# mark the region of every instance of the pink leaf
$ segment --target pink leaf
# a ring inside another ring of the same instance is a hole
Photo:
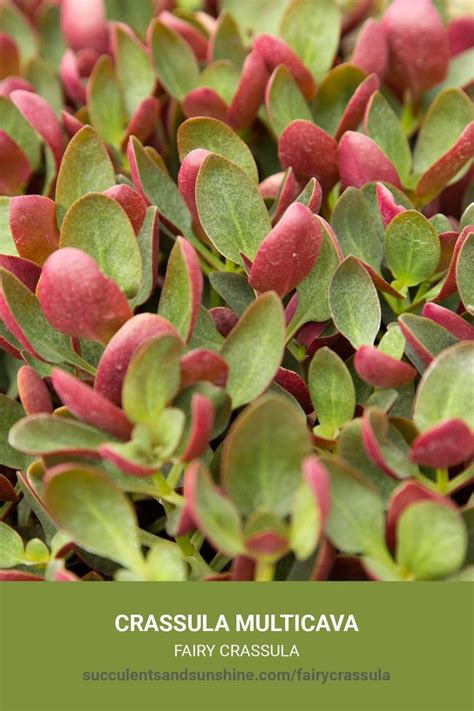
[[[335,140],[339,142],[344,133],[349,130],[356,130],[362,121],[366,107],[372,95],[379,87],[379,81],[377,75],[373,72],[363,80],[356,89],[347,104],[342,117],[339,122],[335,135]]]
[[[11,137],[0,129],[0,153],[1,157],[0,166],[0,194],[7,195],[15,195],[29,178],[31,173],[30,165],[27,157],[23,151]]]
[[[0,96],[9,97],[13,91],[19,90],[23,90],[33,92],[35,91],[33,86],[28,82],[22,78],[17,76],[8,76],[0,82]]]
[[[369,384],[377,388],[397,388],[412,382],[418,373],[414,367],[407,363],[396,359],[372,346],[362,345],[355,354],[354,363],[355,369],[360,378]]]
[[[44,98],[35,93],[23,90],[18,90],[11,93],[11,100],[31,125],[44,139],[49,146],[55,159],[57,168],[59,167],[65,148],[65,144],[63,132],[60,124],[53,110],[45,100]]]
[[[182,196],[191,213],[193,220],[196,225],[200,225],[199,215],[196,204],[195,193],[195,186],[199,170],[206,157],[211,153],[205,149],[194,149],[188,153],[182,163],[178,176],[178,186]]]
[[[273,530],[267,530],[265,531],[260,531],[250,536],[246,541],[246,548],[251,554],[257,557],[263,556],[282,557],[288,548],[288,540],[280,532]]]
[[[316,92],[316,83],[311,73],[298,56],[282,39],[266,34],[262,34],[253,42],[253,47],[262,57],[270,74],[275,68],[282,64],[286,66],[299,86],[306,99],[309,100],[313,98]]]
[[[337,142],[321,128],[310,121],[297,119],[291,122],[284,130],[279,140],[278,153],[281,165],[285,168],[292,167],[298,179],[306,181],[313,177],[317,178],[325,190],[330,189],[335,183],[338,177],[337,156]]]
[[[424,91],[437,84],[445,78],[448,68],[449,58],[448,35],[439,15],[431,0],[394,0],[383,16],[383,23],[389,47],[390,75],[398,82],[412,91],[416,98]]]
[[[46,385],[38,373],[32,368],[28,366],[22,366],[17,373],[17,383],[20,400],[27,415],[31,415],[41,413],[51,414],[54,410],[50,393]]]
[[[94,260],[86,253],[74,248],[62,248],[53,253],[44,264],[42,275],[38,287],[38,296],[43,313],[54,328],[69,336],[107,343],[118,329],[133,315],[126,299],[115,282],[102,273]]]
[[[4,269],[12,274],[18,279],[33,293],[35,292],[38,281],[41,275],[41,268],[36,264],[29,260],[11,255],[6,255],[0,254],[0,268]]]
[[[147,340],[165,334],[169,334],[178,337],[176,330],[168,321],[159,315],[148,313],[143,313],[135,316],[125,323],[109,342],[99,362],[95,382],[95,389],[105,397],[117,405],[121,405],[122,384],[131,358],[139,346]]]
[[[376,185],[376,193],[378,205],[384,227],[387,228],[388,225],[395,216],[406,210],[404,207],[396,203],[392,193],[382,183],[378,182]]]
[[[265,89],[269,75],[264,61],[259,53],[254,50],[246,58],[243,66],[237,90],[231,102],[227,116],[227,121],[234,129],[239,130],[248,128],[253,122],[264,99],[265,93]]]
[[[137,191],[126,184],[119,184],[111,187],[103,193],[116,201],[124,210],[129,218],[136,235],[138,235],[143,225],[146,214],[147,207],[141,195]]]
[[[190,46],[198,60],[205,60],[207,53],[207,39],[196,27],[164,9],[158,16],[162,24],[171,29],[176,31]]]
[[[264,179],[259,185],[259,189],[261,194],[264,199],[276,200],[281,192],[283,184],[288,175],[289,171],[281,172],[273,174]],[[295,197],[297,195],[295,186]]]
[[[289,206],[299,195],[301,188],[294,175],[294,170],[290,167],[286,173],[278,174],[284,176],[283,181],[278,184],[274,198],[277,202],[275,208],[272,220],[272,225],[276,224]],[[265,181],[260,185],[260,190],[263,197],[269,196],[271,195],[265,195],[265,192],[272,189],[272,183],[263,184],[267,181]]]
[[[410,452],[410,459],[418,464],[435,468],[446,468],[458,465],[464,462],[468,462],[474,455],[474,434],[468,425],[461,419],[450,419],[429,429],[418,436],[412,444]]]
[[[21,256],[34,262],[41,266],[52,253],[58,249],[59,243],[59,231],[57,227],[55,203],[49,198],[38,195],[15,196],[10,202],[10,227],[17,250]]]
[[[91,48],[100,53],[107,52],[108,42],[104,3],[97,0],[83,0],[79,3],[75,0],[61,0],[61,28],[65,39],[69,47],[76,52],[84,48]]]
[[[316,262],[322,242],[322,227],[309,208],[300,203],[293,203],[287,210],[279,222],[262,242],[258,250],[249,275],[249,283],[252,287],[261,292],[273,290],[283,297],[300,283],[311,270]]]
[[[456,275],[457,260],[462,246],[470,234],[474,232],[474,225],[467,225],[460,234],[455,244],[448,270],[448,271],[440,291],[434,301],[441,301],[456,292],[457,288]]]
[[[331,503],[330,480],[327,472],[325,468],[313,454],[304,459],[302,466],[303,476],[305,480],[310,487],[312,491],[318,506],[320,514],[320,533],[323,531],[328,520],[331,508]]]
[[[422,312],[422,316],[429,318],[452,333],[458,340],[474,340],[474,327],[460,316],[452,311],[437,304],[431,302],[424,305]]]
[[[62,119],[64,128],[70,139],[85,125],[73,115],[67,111],[63,110],[61,114]]]
[[[213,89],[209,87],[197,87],[189,92],[184,99],[182,103],[183,112],[187,118],[191,118],[199,116],[205,116],[225,121],[228,110],[228,106],[219,94]]]
[[[44,582],[45,580],[44,578],[25,572],[12,569],[7,570],[0,570],[0,582]]]
[[[274,381],[292,395],[302,407],[305,413],[310,413],[314,410],[312,403],[308,387],[302,377],[297,373],[291,370],[281,367],[277,371]]]
[[[401,189],[401,183],[396,169],[390,160],[373,140],[363,134],[351,131],[347,131],[343,136],[338,146],[338,159],[342,185],[344,189],[349,186],[361,187],[372,181],[381,181],[389,183]]]
[[[130,136],[134,136],[144,143],[149,140],[156,128],[159,120],[161,107],[159,101],[156,97],[152,96],[144,99],[137,107],[129,123],[122,141],[122,150],[126,150]]]
[[[182,389],[198,381],[209,381],[220,386],[224,386],[228,375],[228,366],[223,357],[213,351],[203,348],[199,348],[187,352],[180,360],[181,378],[181,387]]]
[[[450,56],[453,57],[473,47],[474,45],[474,17],[468,15],[452,19],[448,26],[448,37],[450,53]]]
[[[73,51],[69,49],[65,51],[61,61],[59,71],[60,77],[67,95],[76,105],[84,105],[86,101],[86,90],[82,81],[77,58]]]
[[[225,338],[232,330],[239,320],[237,315],[230,309],[226,307],[214,307],[209,310],[209,314],[213,319],[219,333]]]
[[[365,70],[369,74],[376,73],[382,82],[386,75],[388,67],[388,47],[385,30],[382,23],[370,18],[363,25],[358,35],[351,62]]]
[[[191,406],[191,425],[188,439],[184,451],[181,456],[182,461],[187,462],[202,455],[206,450],[209,445],[213,430],[215,414],[213,405],[208,398],[199,393],[195,393],[192,397]]]
[[[129,441],[132,430],[132,426],[123,411],[98,392],[82,381],[55,367],[52,373],[53,385],[58,395],[64,404],[74,416],[86,423],[113,436],[125,441]]]

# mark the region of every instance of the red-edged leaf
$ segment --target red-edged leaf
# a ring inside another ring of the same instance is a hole
[[[309,100],[314,97],[316,90],[316,85],[313,76],[310,71],[304,64],[298,56],[282,39],[266,34],[262,34],[253,42],[253,47],[262,57],[269,72],[272,73],[275,68],[282,64],[286,66],[299,86],[306,99]]]
[[[31,292],[35,293],[38,281],[41,275],[41,268],[33,262],[23,258],[10,255],[6,255],[0,254],[0,267],[11,273],[25,285]]]
[[[288,548],[288,540],[280,533],[274,530],[268,530],[266,531],[260,531],[252,535],[245,541],[247,550],[256,557],[274,557],[279,558],[285,553]]]
[[[182,105],[183,112],[187,118],[191,118],[201,116],[205,116],[225,121],[228,111],[228,107],[224,100],[215,90],[209,87],[197,87],[189,92],[184,99]]]
[[[91,48],[100,53],[108,51],[108,40],[104,4],[93,0],[81,0],[80,5],[74,0],[62,0],[61,7],[61,29],[68,45],[76,52],[84,48]]]
[[[474,233],[474,225],[467,225],[462,231],[459,236],[454,247],[447,274],[440,291],[434,300],[437,301],[441,301],[456,292],[457,288],[456,275],[457,260],[462,246],[470,234]]]
[[[138,235],[145,219],[147,207],[142,197],[136,190],[125,184],[112,186],[103,193],[116,201],[124,210],[129,218],[136,235]]]
[[[277,372],[274,381],[292,395],[299,403],[306,414],[310,413],[314,410],[312,403],[308,387],[302,377],[295,372],[286,368],[280,367]]]
[[[338,159],[341,181],[343,188],[350,186],[361,187],[372,181],[381,181],[389,183],[401,189],[400,179],[394,165],[373,140],[363,134],[351,131],[347,131],[343,136],[338,146]]]
[[[182,461],[187,462],[202,455],[206,450],[209,445],[213,430],[215,415],[214,408],[210,400],[200,393],[196,393],[192,396],[191,407],[191,427],[184,451],[181,456]]]
[[[389,421],[385,413],[380,410],[373,408],[369,408],[364,411],[362,422],[362,437],[365,450],[367,454],[377,466],[389,476],[395,479],[405,479],[413,475],[417,468],[412,464],[410,464],[407,454],[398,446],[392,442],[389,436]]]
[[[146,465],[127,457],[126,454],[119,450],[116,446],[108,444],[104,444],[99,447],[99,452],[101,457],[112,463],[122,471],[132,476],[141,477],[149,477],[157,472],[157,466]]]
[[[225,338],[232,330],[239,320],[238,316],[230,309],[226,307],[215,307],[209,310],[209,314],[213,319],[219,333]]]
[[[77,58],[73,50],[67,49],[62,57],[59,69],[60,78],[67,95],[76,105],[84,105],[86,101],[86,89],[84,84],[81,79]]]
[[[168,321],[160,316],[149,313],[143,313],[135,316],[124,324],[108,344],[99,362],[95,382],[95,389],[109,400],[118,405],[121,403],[123,381],[131,358],[139,346],[147,340],[164,334],[177,335],[176,330]]]
[[[354,363],[355,369],[360,378],[371,385],[378,388],[398,388],[411,382],[415,379],[417,372],[415,368],[409,364],[396,359],[372,346],[362,345],[355,354]]]
[[[383,23],[389,47],[390,67],[390,74],[396,82],[410,89],[415,96],[419,96],[422,92],[442,81],[445,77],[448,68],[449,58],[448,36],[437,10],[431,0],[417,0],[415,4],[410,0],[394,0],[383,16]]]
[[[17,502],[19,498],[16,493],[14,487],[8,478],[4,475],[0,473],[0,501],[7,502]]]
[[[279,140],[278,153],[281,165],[285,168],[292,167],[298,179],[306,181],[313,177],[317,178],[325,190],[330,189],[337,180],[338,175],[337,158],[337,144],[333,137],[328,134],[321,128],[309,121],[297,119],[291,122],[283,132]]]
[[[368,264],[358,257],[357,260],[365,269],[371,278],[372,281],[377,290],[390,294],[396,298],[403,298],[403,295],[399,292],[393,287],[377,272]]]
[[[16,76],[8,76],[0,82],[0,96],[9,97],[13,91],[20,90],[18,89],[34,92],[34,87],[28,82],[20,77]]]
[[[207,39],[196,27],[166,10],[159,13],[159,18],[162,24],[171,29],[176,31],[191,47],[198,60],[202,60],[206,59],[207,51]]]
[[[300,283],[311,270],[316,262],[322,242],[322,227],[309,208],[300,203],[293,203],[286,211],[282,218],[260,245],[250,271],[249,284],[255,289],[261,292],[273,290],[283,297]]]
[[[378,206],[384,227],[386,228],[393,218],[397,215],[406,210],[402,205],[397,204],[391,192],[380,182],[376,184],[376,194]]]
[[[0,582],[45,582],[44,578],[25,572],[17,570],[10,569],[8,570],[0,570]]]
[[[190,351],[180,358],[181,377],[181,390],[196,382],[201,381],[209,381],[219,386],[224,386],[228,375],[228,366],[223,357],[213,351],[203,348],[199,348]]]
[[[159,313],[170,321],[184,340],[188,340],[192,334],[200,311],[203,288],[203,278],[197,254],[192,245],[185,238],[178,236],[168,260],[167,269],[160,297],[159,308]]]
[[[96,428],[102,430],[119,439],[126,441],[131,437],[132,426],[124,412],[98,392],[85,383],[63,371],[55,368],[52,373],[52,382],[57,393],[63,403],[75,417]]]
[[[447,231],[439,234],[439,238],[441,250],[440,260],[435,271],[440,272],[448,270],[459,233],[455,231]]]
[[[382,23],[370,18],[364,24],[359,32],[354,50],[352,55],[351,62],[365,70],[369,74],[376,73],[383,82],[386,75],[388,66],[388,45],[385,31]]]
[[[301,189],[300,185],[296,179],[292,168],[290,168],[285,173],[277,175],[283,176],[283,180],[274,186],[276,191],[273,197],[277,201],[274,209],[274,213],[272,219],[272,225],[275,225],[287,209],[300,193]],[[270,182],[264,181],[260,186],[261,193],[263,197],[272,197],[267,191],[273,190],[272,186]],[[277,176],[269,176],[274,179]]]
[[[330,513],[331,507],[330,478],[325,468],[313,454],[304,459],[302,466],[303,477],[312,490],[314,496],[318,506],[320,517],[320,534],[324,529]]]
[[[52,326],[67,335],[99,342],[104,344],[108,342],[114,334],[133,314],[125,297],[115,282],[102,273],[94,260],[83,251],[73,248],[62,248],[53,253],[44,264],[42,275],[38,287],[38,296],[42,311]]]
[[[52,414],[53,410],[53,406],[50,393],[46,385],[38,373],[32,368],[28,366],[22,366],[17,373],[17,383],[20,400],[27,415],[42,413]]]
[[[5,195],[14,195],[19,192],[22,185],[29,179],[31,172],[30,164],[27,157],[23,151],[11,137],[5,132],[0,130],[0,154],[2,158],[0,162],[0,194]]]
[[[58,120],[55,113],[43,97],[35,93],[23,90],[19,90],[11,93],[11,100],[31,125],[44,139],[49,146],[52,152],[56,162],[56,167],[58,168],[65,149],[65,144],[64,137],[61,125]]]
[[[418,464],[435,468],[444,468],[455,466],[468,461],[474,456],[474,434],[468,425],[461,419],[450,419],[433,427],[419,435],[412,444],[410,452],[410,459]]]
[[[344,133],[349,130],[356,130],[362,121],[366,107],[372,95],[379,87],[380,83],[376,74],[372,73],[363,80],[356,89],[348,102],[340,121],[335,134],[335,140],[339,141]]]
[[[233,97],[227,115],[227,122],[238,131],[249,127],[253,122],[264,99],[266,85],[269,75],[264,60],[258,52],[254,50],[247,57],[244,63],[236,92]]]
[[[79,119],[67,111],[63,110],[61,113],[61,116],[63,123],[64,128],[69,138],[72,138],[84,125]]]
[[[429,318],[452,333],[458,340],[474,340],[474,327],[460,316],[452,311],[437,304],[431,303],[426,303],[422,311],[422,316]]]
[[[39,265],[43,265],[46,260],[59,246],[59,231],[57,227],[55,203],[50,198],[37,195],[26,195],[12,198],[10,202],[10,228],[18,252],[20,256],[32,261]]]
[[[261,194],[264,199],[276,200],[278,197],[283,187],[284,182],[291,171],[283,171],[271,175],[264,179],[259,185],[259,189]],[[295,185],[297,184],[295,180]]]
[[[474,154],[474,122],[471,122],[464,130],[456,143],[423,174],[416,187],[416,195],[427,201],[436,196],[458,172],[468,160],[470,160]]]
[[[421,484],[415,481],[407,481],[398,486],[391,496],[389,501],[386,528],[386,537],[389,548],[394,551],[396,547],[396,531],[399,518],[408,506],[420,501],[432,501],[441,505],[445,505],[449,508],[456,509],[456,506],[448,499],[425,487]]]
[[[199,170],[206,157],[211,153],[205,149],[194,149],[188,153],[182,163],[178,176],[178,186],[182,196],[192,215],[193,221],[196,225],[200,225],[198,211],[196,206],[195,191],[196,182]]]
[[[128,144],[129,139],[132,135],[139,139],[143,144],[148,141],[156,128],[160,114],[160,101],[155,97],[147,97],[138,105],[130,121],[121,144],[122,150],[125,151]]]

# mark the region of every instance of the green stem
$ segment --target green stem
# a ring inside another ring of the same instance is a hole
[[[269,582],[273,581],[275,572],[275,564],[270,562],[262,561],[258,561],[256,568],[255,580],[261,582]]]
[[[180,481],[183,469],[183,463],[178,461],[172,467],[167,477],[166,482],[169,487],[174,490]]]
[[[440,493],[445,494],[448,492],[449,484],[449,473],[447,468],[440,468],[436,470],[436,475],[437,487]]]
[[[231,562],[232,558],[229,557],[222,554],[217,553],[211,561],[210,564],[211,568],[216,572],[220,572]]]
[[[447,489],[446,493],[451,493],[461,486],[468,483],[472,480],[473,476],[473,471],[471,467],[459,474],[449,481],[447,485]]]
[[[219,271],[225,271],[225,267],[218,257],[213,254],[192,232],[184,235],[189,242],[193,245],[196,250],[210,266]],[[161,224],[159,228],[174,241],[176,237],[171,230],[168,229],[165,225]]]

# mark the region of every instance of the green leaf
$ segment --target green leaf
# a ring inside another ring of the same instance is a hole
[[[395,166],[402,180],[406,179],[410,173],[412,160],[410,146],[399,119],[385,97],[378,90],[372,97],[365,120],[367,133],[380,147]]]
[[[436,96],[426,114],[419,133],[414,153],[413,162],[414,172],[421,175],[453,146],[466,126],[474,117],[474,111],[471,101],[462,90],[455,88],[448,88]]]
[[[132,422],[146,424],[152,429],[156,430],[158,418],[165,407],[172,399],[179,389],[180,377],[179,359],[182,352],[182,344],[177,337],[169,335],[165,335],[144,343],[135,353],[127,370],[123,386],[122,394],[124,410]]]
[[[385,254],[388,266],[398,282],[401,288],[416,285],[433,275],[440,260],[441,252],[439,237],[433,225],[420,213],[414,210],[409,210],[395,216],[388,226],[385,235]]]
[[[424,374],[419,385],[415,402],[414,419],[418,429],[422,432],[446,420],[457,418],[462,419],[474,428],[474,410],[472,406],[472,394],[474,390],[474,342],[464,342],[452,346],[439,354],[432,362]]]
[[[467,547],[467,535],[466,528],[459,513],[446,506],[426,501],[415,503],[407,507],[400,517],[397,528],[397,560],[400,565],[415,578],[419,580],[427,580],[444,578],[456,572],[463,563]]]
[[[355,349],[364,344],[373,345],[381,323],[381,310],[377,292],[368,273],[355,257],[347,257],[337,268],[332,278],[329,288],[329,303],[332,318],[337,329],[348,339]]]
[[[63,92],[60,80],[57,74],[46,61],[39,57],[33,57],[28,63],[25,69],[25,79],[31,83],[37,93],[43,97],[55,112],[59,116],[63,107]]]
[[[385,228],[381,217],[376,192],[376,182],[368,182],[361,189],[367,203],[372,219],[372,223],[379,240],[383,244],[385,232]],[[396,203],[408,209],[413,209],[414,205],[406,196],[405,194],[394,186],[388,183],[382,183],[392,194]]]
[[[169,581],[176,582],[181,582],[186,580],[187,576],[187,568],[185,563],[179,546],[173,543],[164,539],[156,542],[150,550],[146,560],[147,579],[156,582],[165,582]]]
[[[320,424],[328,433],[328,438],[331,439],[345,423],[352,418],[356,403],[355,390],[349,370],[342,359],[333,351],[326,346],[317,351],[311,362],[308,375],[308,382],[312,401]]]
[[[221,469],[224,487],[243,515],[247,516],[260,509],[271,512],[280,517],[287,515],[291,510],[294,491],[301,481],[301,467],[303,459],[311,452],[311,445],[305,421],[296,408],[278,396],[268,395],[255,402],[243,411],[234,423],[225,441],[221,463]]]
[[[33,455],[39,455],[58,452],[65,453],[69,452],[73,454],[82,451],[95,451],[105,440],[110,439],[110,435],[105,434],[83,423],[68,417],[53,416],[42,414],[36,414],[23,419],[16,423],[10,431],[9,441],[12,446],[22,452]]]
[[[376,271],[380,271],[383,254],[383,248],[377,237],[369,207],[362,191],[354,187],[349,187],[343,193],[336,203],[331,219],[331,224],[336,234],[344,256],[354,255],[373,267]]]
[[[191,339],[188,343],[189,348],[207,348],[214,351],[219,352],[224,342],[224,338],[217,330],[216,325],[212,317],[209,313],[206,308],[201,305],[198,316]]]
[[[21,11],[12,3],[3,3],[0,9],[0,30],[13,38],[19,50],[22,61],[27,61],[33,56],[37,54],[38,48],[36,35],[32,25]]]
[[[258,183],[258,171],[252,154],[246,143],[228,126],[219,120],[208,117],[198,117],[189,119],[180,125],[177,135],[179,154],[182,163],[189,152],[199,148],[207,150],[228,159],[236,164],[254,181]]]
[[[135,296],[140,288],[142,272],[141,258],[134,230],[124,209],[114,200],[108,196],[90,192],[76,201],[67,212],[61,227],[60,240],[60,247],[74,247],[82,250],[94,258],[103,273],[112,278],[129,298]]]
[[[351,64],[343,64],[331,69],[321,82],[314,104],[314,121],[331,136],[335,134],[348,104],[358,86],[367,75],[361,68]]]
[[[398,323],[390,323],[387,330],[381,339],[378,345],[378,349],[382,352],[395,358],[400,361],[404,353],[406,340]]]
[[[215,290],[235,313],[240,317],[246,309],[255,299],[255,293],[249,285],[247,279],[244,275],[230,272],[212,272],[209,276],[209,280],[212,286]]]
[[[315,498],[314,494],[306,481],[302,481],[296,489],[294,495],[291,522],[290,531],[290,545],[298,560],[305,560],[312,554],[316,546],[321,523],[320,511]]]
[[[298,55],[312,72],[318,82],[319,82],[332,65],[339,44],[341,19],[339,10],[335,2],[331,0],[321,0],[315,4],[313,0],[292,0],[289,5],[282,20],[280,29],[281,35]]]
[[[332,503],[330,515],[326,528],[326,533],[340,550],[347,554],[362,553],[377,558],[380,551],[384,549],[384,503],[375,486],[353,470],[345,463],[335,458],[322,457],[321,461],[329,472],[331,485],[331,499]]]
[[[33,171],[37,169],[40,162],[40,153],[41,143],[38,135],[21,113],[11,101],[5,97],[0,96],[0,130],[4,131],[11,138],[15,141],[25,154]]]
[[[405,313],[400,316],[398,320],[410,333],[412,337],[418,343],[412,344],[408,339],[406,343],[406,354],[420,373],[425,372],[427,361],[429,362],[432,357],[436,356],[448,347],[457,343],[456,337],[448,330],[428,318],[409,313]]]
[[[340,262],[340,257],[323,223],[323,237],[319,254],[315,265],[309,274],[298,286],[296,290],[298,297],[297,310],[288,328],[292,333],[306,323],[312,321],[320,322],[328,320],[331,316],[329,305],[329,284]]]
[[[196,477],[193,501],[200,524],[205,534],[219,550],[231,556],[237,555],[243,552],[244,548],[241,519],[238,511],[232,501],[221,493],[213,484],[209,474],[204,465],[200,464]]]
[[[456,268],[456,281],[460,297],[466,309],[470,314],[474,314],[474,231],[467,238],[462,245],[457,259]]]
[[[89,116],[93,126],[105,141],[117,147],[119,146],[125,129],[126,119],[120,86],[117,80],[111,58],[103,54],[95,64],[89,79],[87,104]]]
[[[138,33],[144,37],[148,26],[154,14],[154,7],[153,0],[140,0],[140,2],[130,3],[129,0],[105,0],[106,14],[108,20],[114,20],[125,23],[131,27]]]
[[[471,202],[465,209],[462,215],[459,227],[460,233],[466,226],[474,224],[474,202]]]
[[[24,469],[27,465],[27,459],[24,455],[12,448],[8,441],[8,435],[11,428],[15,423],[25,416],[24,408],[17,402],[7,397],[6,395],[0,394],[0,464],[15,469]]]
[[[242,0],[221,0],[221,8],[228,10],[233,16],[240,27],[246,43],[261,33],[277,34],[282,15],[286,8],[289,0],[259,0],[259,2],[242,2]]]
[[[267,292],[252,303],[244,313],[225,341],[221,352],[229,366],[229,372],[226,389],[231,397],[234,410],[259,396],[270,383],[280,365],[284,347],[285,328],[283,308],[280,300],[274,292]]]
[[[227,60],[220,60],[210,64],[204,68],[199,77],[198,84],[199,87],[207,87],[213,89],[224,101],[229,106],[238,87],[240,77],[238,68],[231,62]]]
[[[267,103],[267,111],[270,123],[276,136],[280,136],[288,124],[297,119],[304,119],[312,122],[312,115],[304,97],[288,68],[284,65],[280,65],[275,71],[269,89]]]
[[[65,464],[65,468],[50,478],[45,490],[44,498],[46,506],[61,529],[65,531],[82,547],[88,551],[113,560],[134,571],[143,571],[143,564],[134,509],[128,499],[115,484],[98,470],[91,467]]]
[[[469,87],[474,80],[474,48],[470,48],[450,58],[447,75],[443,81],[435,86],[425,94],[425,98],[431,100],[444,89],[454,87]]]
[[[157,235],[159,220],[158,209],[154,206],[147,207],[145,218],[137,238],[137,243],[141,258],[142,268],[142,275],[140,287],[135,297],[129,301],[132,310],[146,302],[153,292],[156,285],[157,253],[156,255]]]
[[[25,553],[23,540],[15,530],[3,522],[0,522],[0,568],[11,568],[17,565],[23,565],[27,562]]]
[[[119,84],[123,97],[125,108],[129,117],[131,117],[142,101],[153,94],[155,83],[155,74],[152,68],[150,58],[144,47],[120,26],[115,26],[116,52],[116,71]]]
[[[219,251],[227,258],[238,264],[242,264],[241,251],[253,261],[260,244],[271,229],[271,223],[265,204],[257,186],[236,164],[218,155],[211,155],[206,158],[198,174],[196,185],[196,201],[201,223],[207,235]]]
[[[9,255],[19,256],[16,247],[10,228],[9,216],[10,210],[10,199],[5,196],[0,196],[0,254]]]
[[[200,305],[200,296],[202,289],[202,279],[197,256],[192,251],[192,247],[182,238],[178,238],[175,243],[168,258],[165,277],[160,297],[158,313],[175,326],[179,334],[186,341],[192,330],[197,311]]]
[[[94,129],[89,126],[84,126],[70,141],[64,154],[58,176],[56,188],[57,218],[60,225],[68,208],[79,198],[89,192],[103,192],[115,184],[115,175],[113,166],[105,145]]]
[[[151,45],[157,73],[160,81],[171,96],[181,101],[198,83],[199,71],[197,61],[190,46],[178,33],[162,24],[159,20],[155,20],[152,26],[151,35]]]
[[[214,61],[223,59],[232,61],[237,67],[241,67],[246,57],[246,52],[240,34],[238,25],[231,14],[224,10],[219,16],[214,36],[212,42],[212,60]]]
[[[147,153],[138,139],[132,135],[131,140],[136,161],[136,165],[142,189],[151,203],[157,206],[160,215],[177,227],[180,233],[186,236],[191,233],[191,215],[180,193],[176,184],[167,173],[158,166]]]

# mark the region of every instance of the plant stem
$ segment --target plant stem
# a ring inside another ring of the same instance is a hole
[[[440,493],[445,494],[448,492],[449,480],[449,473],[447,468],[440,468],[436,470],[436,475],[437,487]]]
[[[196,250],[210,266],[219,271],[225,271],[225,266],[216,255],[215,255],[191,232],[183,236],[193,245]],[[161,223],[159,228],[174,241],[176,237],[171,230]]]
[[[180,480],[182,474],[183,468],[183,464],[178,461],[172,467],[167,477],[166,482],[170,488],[174,490],[178,484]]]
[[[262,561],[258,561],[256,568],[255,580],[261,582],[269,582],[273,581],[274,577],[275,569],[275,564],[270,562]]]
[[[217,553],[211,561],[210,564],[211,568],[216,572],[220,572],[227,566],[229,562],[233,559],[229,557],[222,554]]]

